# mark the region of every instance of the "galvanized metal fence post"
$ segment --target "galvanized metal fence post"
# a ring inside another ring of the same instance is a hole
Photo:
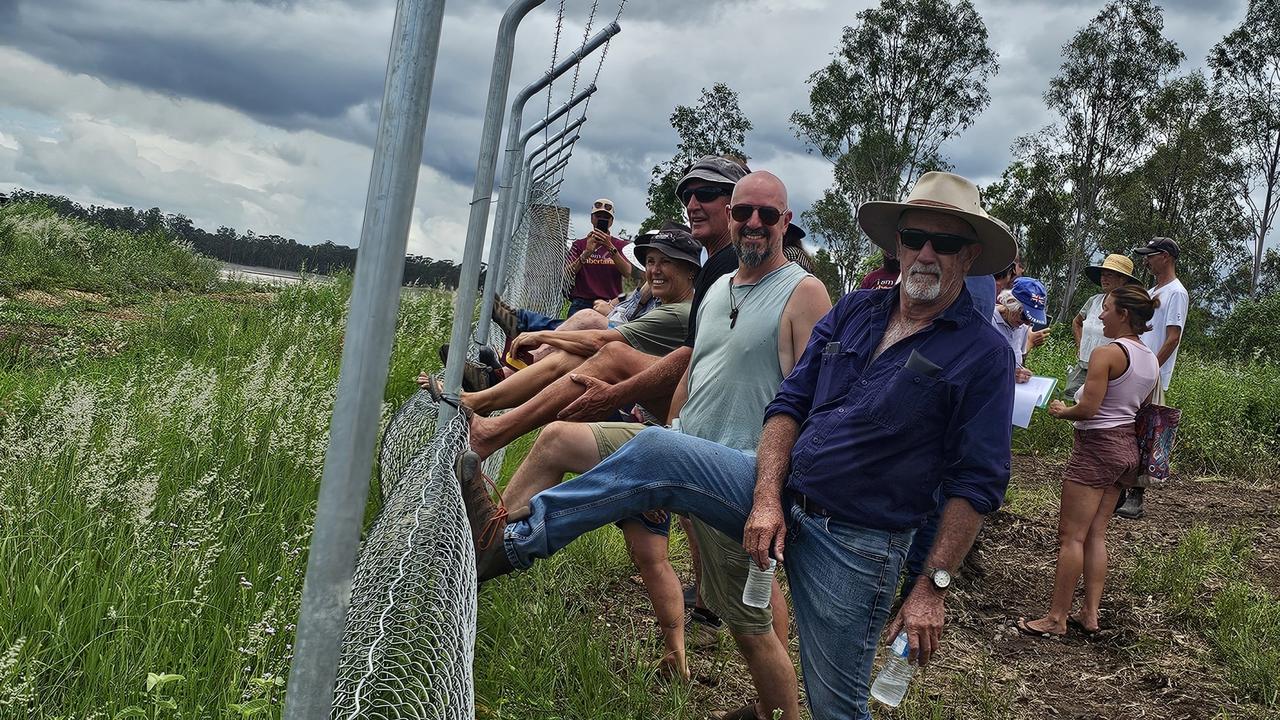
[[[499,205],[500,211],[495,220],[493,238],[490,244],[489,262],[481,302],[482,308],[475,341],[482,345],[488,344],[490,324],[483,320],[491,315],[497,294],[501,292],[505,281],[506,259],[512,235],[522,215],[528,189],[528,176],[527,172],[517,175],[511,195],[514,202],[513,206]],[[531,137],[555,120],[567,113],[574,107],[590,98],[598,89],[593,83],[529,129],[518,141],[521,156]],[[539,150],[568,133],[572,129],[581,126],[587,119],[582,117],[564,129]],[[526,160],[524,170],[529,168]]]
[[[613,22],[587,40],[582,47],[572,53],[537,81],[525,87],[512,102],[510,122],[508,126],[508,139],[500,183],[500,190],[493,242],[490,249],[490,264],[486,273],[486,283],[477,338],[483,335],[486,342],[488,332],[486,324],[494,302],[491,290],[495,289],[499,281],[494,276],[501,249],[499,244],[505,244],[512,222],[510,215],[515,208],[514,187],[515,174],[521,163],[520,131],[524,104],[535,94],[546,87],[557,77],[565,73],[621,31],[617,22]],[[459,369],[458,387],[447,385],[450,375],[446,375],[446,394],[456,393],[461,384],[461,369]]]
[[[337,390],[308,561],[284,715],[289,720],[328,718],[331,710],[338,659],[369,486],[382,400],[387,376],[404,269],[404,259],[418,177],[445,4],[445,0],[399,0],[392,36],[378,131],[374,150]]]
[[[516,30],[523,17],[546,0],[516,0],[507,10],[499,27],[482,130],[465,244],[455,303],[454,316],[445,370],[445,394],[452,402],[457,402],[460,388],[476,294],[478,290],[480,266],[497,161],[501,131],[513,61]],[[456,416],[456,408],[445,402],[439,409],[438,423],[441,428]]]

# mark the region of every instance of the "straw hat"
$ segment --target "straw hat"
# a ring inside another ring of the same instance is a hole
[[[1090,281],[1100,286],[1101,270],[1109,270],[1125,276],[1125,284],[1143,285],[1142,281],[1133,276],[1133,263],[1129,257],[1119,254],[1109,254],[1100,265],[1086,266],[1084,272]]]
[[[979,190],[973,182],[961,176],[945,172],[930,172],[922,175],[913,188],[906,202],[874,201],[863,203],[858,210],[858,221],[867,236],[880,248],[896,254],[898,221],[904,211],[912,209],[930,210],[963,219],[973,228],[983,249],[968,272],[970,276],[993,274],[1008,266],[1014,260],[1016,244],[1010,232],[987,213],[981,206]]]

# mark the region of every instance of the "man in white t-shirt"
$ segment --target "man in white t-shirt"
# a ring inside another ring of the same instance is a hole
[[[1148,292],[1160,301],[1151,320],[1151,330],[1141,335],[1142,342],[1155,353],[1160,364],[1160,379],[1152,394],[1152,403],[1164,405],[1164,393],[1168,390],[1189,308],[1189,293],[1176,277],[1175,268],[1180,252],[1178,244],[1171,238],[1157,236],[1152,238],[1145,246],[1134,250],[1135,254],[1142,256],[1157,283]],[[1140,475],[1134,488],[1127,492],[1123,502],[1116,510],[1117,515],[1131,520],[1143,516],[1143,494],[1150,481],[1148,476]]]

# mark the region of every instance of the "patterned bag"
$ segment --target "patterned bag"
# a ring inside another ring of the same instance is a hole
[[[1135,419],[1135,427],[1139,451],[1139,463],[1138,474],[1149,476],[1153,482],[1161,482],[1168,479],[1170,472],[1170,461],[1175,443],[1175,432],[1180,420],[1180,410],[1162,405],[1148,404],[1140,408]]]

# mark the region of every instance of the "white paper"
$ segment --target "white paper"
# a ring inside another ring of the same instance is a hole
[[[1043,376],[1033,376],[1025,383],[1014,383],[1015,390],[1013,414],[1013,425],[1024,428],[1029,427],[1034,409],[1047,406],[1049,400],[1057,384],[1057,379]]]

